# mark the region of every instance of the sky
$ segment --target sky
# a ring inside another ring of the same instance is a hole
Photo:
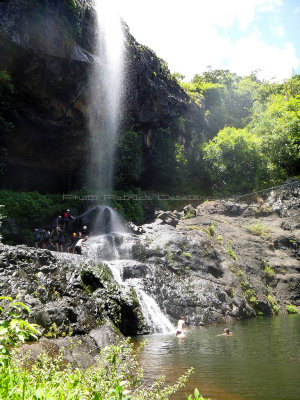
[[[138,42],[149,47],[161,58],[167,62],[172,73],[177,72],[185,76],[185,81],[191,80],[196,73],[200,74],[207,70],[209,65],[213,69],[227,69],[242,76],[257,70],[257,75],[260,79],[280,81],[290,78],[294,74],[300,74],[300,0],[153,0],[145,2],[141,0],[116,0],[121,15],[127,23],[131,33]]]

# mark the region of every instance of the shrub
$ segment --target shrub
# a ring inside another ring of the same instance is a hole
[[[33,340],[38,338],[39,332],[36,328],[37,325],[31,324],[25,321],[21,316],[23,310],[30,314],[30,309],[24,304],[18,301],[17,302],[18,296],[14,301],[12,297],[2,296],[0,298],[1,302],[0,311],[1,320],[0,321],[0,367],[7,367],[10,361],[11,353],[12,348],[29,339]]]
[[[38,355],[37,363],[33,364],[29,370],[24,370],[22,362],[16,359],[12,360],[6,368],[0,368],[0,377],[1,381],[0,394],[0,399],[9,398],[12,391],[17,395],[13,398],[26,400],[37,399],[58,399],[71,400],[75,399],[86,400],[92,399],[97,400],[103,399],[108,400],[152,400],[167,399],[180,388],[184,387],[189,375],[193,372],[192,368],[179,378],[174,384],[163,387],[165,377],[160,377],[151,388],[144,388],[142,384],[143,370],[139,367],[137,359],[140,349],[133,350],[133,345],[127,340],[104,348],[100,353],[96,364],[84,370],[78,367],[65,364],[62,351],[56,361],[44,353]]]
[[[276,300],[269,294],[267,297],[268,300],[274,314],[279,314],[280,309],[277,304]]]
[[[195,217],[195,213],[189,210],[185,213],[185,214],[183,218],[184,219],[190,219]],[[193,229],[192,227],[191,229]]]
[[[266,265],[264,270],[266,279],[269,281],[272,280],[275,274],[275,273],[274,269],[270,266]]]
[[[224,193],[249,191],[258,186],[258,183],[263,180],[268,173],[267,169],[266,158],[261,150],[261,139],[254,134],[252,134],[246,129],[238,129],[226,127],[217,134],[214,139],[203,145],[204,158],[212,180],[216,188],[223,191]]]
[[[139,191],[135,192],[116,191],[114,193],[116,196],[112,203],[113,207],[117,208],[117,211],[127,219],[136,223],[144,223],[144,214],[142,206],[142,201],[137,199],[141,193]]]
[[[297,307],[293,305],[289,304],[291,305],[287,305],[286,307],[286,311],[287,309],[288,314],[297,314],[299,311]]]

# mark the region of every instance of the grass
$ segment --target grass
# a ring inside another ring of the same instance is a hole
[[[188,225],[188,229],[192,230],[196,230],[203,231],[201,230],[203,229],[198,226],[194,225],[190,225],[189,227]]]
[[[213,237],[217,234],[216,233],[215,227],[213,223],[211,223],[209,227],[209,228],[204,230],[207,234],[208,235],[212,237]]]
[[[223,239],[222,235],[218,235],[216,239],[219,244],[222,245],[223,243]]]
[[[245,229],[252,234],[256,236],[258,236],[268,238],[271,236],[271,229],[268,227],[260,223],[259,223],[248,226],[246,226]]]
[[[232,248],[228,246],[226,250],[227,252],[233,260],[237,261],[237,257]]]

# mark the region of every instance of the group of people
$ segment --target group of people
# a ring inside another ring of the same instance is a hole
[[[87,226],[84,226],[80,229],[76,229],[76,232],[72,231],[73,222],[77,219],[72,215],[71,209],[67,209],[63,216],[59,215],[54,221],[51,226],[50,230],[39,228],[35,229],[34,234],[34,239],[35,247],[38,248],[41,246],[41,248],[59,251],[63,252],[65,251],[74,253],[78,254],[82,254],[82,245],[87,239],[91,232],[89,232]]]
[[[181,338],[185,337],[184,329],[185,321],[183,316],[181,316],[177,323],[176,337]],[[228,328],[225,328],[223,334],[217,336],[232,336],[232,334]]]

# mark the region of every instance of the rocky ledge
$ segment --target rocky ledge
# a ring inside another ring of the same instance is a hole
[[[29,321],[39,324],[42,329],[42,333],[49,337],[86,334],[110,321],[125,335],[131,335],[143,330],[141,312],[133,291],[121,292],[118,285],[114,281],[108,268],[104,265],[95,263],[82,256],[68,254],[52,253],[48,250],[42,250],[20,246],[13,247],[0,244],[0,289],[1,295],[15,297],[19,295],[21,300],[30,307],[31,311]]]
[[[140,238],[139,258],[151,266],[152,271],[151,277],[147,276],[148,291],[158,300],[164,310],[170,317],[177,318],[180,314],[184,314],[188,323],[199,324],[222,322],[259,315],[271,315],[286,311],[285,307],[289,304],[300,306],[300,238],[299,229],[300,185],[296,182],[292,182],[277,190],[267,192],[261,197],[253,196],[246,201],[227,200],[207,201],[195,207],[187,206],[182,213],[172,212],[158,213],[156,223],[143,226],[144,233]]]
[[[126,336],[149,332],[149,328],[144,319],[136,288],[141,289],[156,300],[161,310],[175,323],[182,313],[188,324],[195,325],[230,322],[238,319],[286,312],[286,304],[300,305],[300,267],[299,260],[300,250],[299,223],[300,183],[293,183],[259,197],[253,197],[246,202],[228,200],[208,201],[198,205],[186,207],[183,212],[160,212],[153,223],[138,227],[130,226],[136,232],[129,234],[114,234],[89,238],[84,249],[82,256],[58,253],[21,246],[12,247],[0,245],[0,290],[3,295],[15,296],[20,293],[22,300],[32,308],[30,319],[42,326],[47,336],[79,335],[86,334],[110,321]],[[118,267],[119,279],[111,273]]]

